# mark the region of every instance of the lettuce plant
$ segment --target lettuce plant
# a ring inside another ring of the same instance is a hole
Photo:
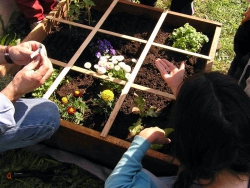
[[[187,23],[182,27],[180,27],[174,30],[170,36],[169,36],[168,40],[173,42],[173,47],[178,48],[189,51],[193,52],[197,52],[203,45],[204,43],[209,41],[208,37],[200,32],[197,32],[195,28],[189,25],[189,23]]]

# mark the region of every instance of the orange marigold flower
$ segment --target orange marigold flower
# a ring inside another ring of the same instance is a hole
[[[66,97],[62,97],[61,102],[64,104],[68,104],[68,98]]]
[[[73,115],[76,111],[77,110],[73,107],[71,106],[70,105],[67,109],[68,114]]]
[[[78,91],[80,90],[76,90],[73,92],[73,96],[76,97],[82,97],[82,92]]]

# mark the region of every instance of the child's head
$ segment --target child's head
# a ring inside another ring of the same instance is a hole
[[[233,80],[227,76],[217,72],[211,72],[194,76],[185,80],[178,94],[174,111],[172,123],[175,128],[175,148],[176,156],[182,164],[186,170],[180,176],[179,183],[180,183],[182,175],[186,177],[185,181],[190,183],[194,180],[199,179],[209,179],[213,180],[216,175],[219,171],[227,169],[236,173],[250,173],[250,141],[249,137],[250,133],[250,100],[241,87]]]

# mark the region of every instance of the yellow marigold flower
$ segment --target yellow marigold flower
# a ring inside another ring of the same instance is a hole
[[[114,98],[114,93],[110,90],[103,90],[105,91],[101,92],[101,96],[102,98],[105,102],[112,101]]]
[[[62,97],[61,101],[62,101],[63,104],[67,104],[68,102],[68,98],[66,97]]]

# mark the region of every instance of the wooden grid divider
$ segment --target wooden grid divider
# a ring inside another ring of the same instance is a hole
[[[99,21],[82,44],[78,49],[71,59],[58,76],[51,86],[44,95],[43,98],[48,99],[52,94],[58,86],[62,80],[66,75],[70,69],[74,64],[83,51],[89,43],[93,37],[94,37],[98,30],[104,22],[117,3],[120,0],[113,0],[113,1],[107,10]]]
[[[158,21],[152,33],[137,62],[136,65],[133,70],[128,81],[123,89],[121,94],[117,102],[116,103],[114,108],[110,115],[108,120],[101,133],[102,138],[107,136],[109,131],[122,104],[133,82],[149,50],[155,38],[167,15],[168,11],[166,10],[163,12],[162,12],[161,16]]]
[[[48,16],[45,18],[52,22],[63,23],[74,26],[86,29],[91,30],[90,34],[88,36],[67,64],[53,59],[51,59],[52,63],[60,66],[65,67],[64,68],[48,90],[43,97],[48,99],[56,89],[62,80],[70,70],[72,70],[93,76],[98,78],[103,79],[119,84],[124,85],[122,92],[118,99],[114,108],[110,115],[108,120],[100,136],[102,137],[106,137],[111,127],[122,104],[131,87],[139,90],[144,91],[169,98],[175,100],[175,96],[166,92],[159,91],[155,89],[150,88],[133,83],[136,76],[149,50],[152,45],[165,49],[193,56],[207,60],[208,62],[212,64],[213,58],[212,58],[215,54],[215,45],[217,48],[217,44],[213,43],[209,53],[209,56],[180,49],[169,46],[163,44],[155,43],[154,40],[166,17],[168,13],[168,10],[163,11],[149,39],[147,40],[141,39],[134,37],[110,31],[102,29],[100,29],[101,26],[119,1],[120,0],[113,0],[113,1],[100,20],[95,27],[88,26],[59,18],[55,18],[54,16]],[[131,74],[130,78],[127,82],[125,81],[114,78],[104,75],[100,75],[93,71],[82,68],[75,66],[73,66],[76,61],[82,52],[86,47],[97,32],[98,32],[114,36],[133,41],[136,41],[141,43],[146,44],[143,51],[140,56]],[[217,27],[216,32],[214,36],[215,39],[218,39],[221,31],[221,27]]]
[[[126,81],[118,79],[118,78],[109,77],[108,75],[101,75],[93,71],[76,66],[72,66],[71,69],[71,70],[85,74],[87,74],[91,76],[113,82],[121,85],[125,85],[126,83]],[[171,99],[175,100],[176,99],[174,95],[166,92],[164,92],[151,88],[132,83],[131,87],[136,89],[139,90],[148,92],[154,94],[158,95]],[[61,67],[65,67],[67,64],[63,62],[50,58],[50,59],[52,63]]]
[[[192,52],[169,46],[166,45],[153,42],[152,41],[152,45],[165,49],[173,51],[180,53],[186,54],[192,56],[193,56],[207,60],[211,60],[211,56],[208,56],[197,53]],[[98,32],[114,36],[122,38],[129,40],[131,40],[147,44],[147,40],[141,39],[134,37],[118,33],[101,29],[99,29]],[[70,21],[65,20],[60,18],[55,18],[48,16],[46,18],[51,20],[56,21],[70,25],[78,27],[87,29],[92,30],[94,27],[89,26],[77,23]]]

